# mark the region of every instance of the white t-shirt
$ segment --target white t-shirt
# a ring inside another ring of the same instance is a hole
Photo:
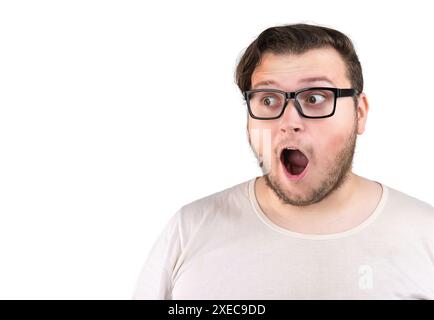
[[[185,205],[173,215],[151,250],[137,283],[133,299],[383,299],[434,299],[434,208],[428,204],[382,184],[383,191],[381,199],[375,211],[362,223],[354,228],[344,232],[326,235],[309,235],[292,232],[273,223],[262,211],[257,201],[254,190],[255,178]]]

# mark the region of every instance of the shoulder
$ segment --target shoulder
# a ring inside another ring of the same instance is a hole
[[[393,188],[387,186],[388,192],[388,199],[387,204],[398,212],[402,212],[407,215],[412,214],[415,218],[428,219],[434,219],[434,207],[430,204],[424,201],[414,197],[408,194]]]
[[[386,211],[386,215],[391,228],[396,227],[403,228],[415,234],[428,236],[429,238],[433,238],[434,222],[434,207],[430,204],[401,191],[390,187],[386,187],[387,191],[387,198],[384,209]]]
[[[220,207],[233,204],[233,202],[237,202],[248,199],[248,185],[251,180],[248,180],[243,182],[224,189],[204,197],[191,202],[183,206],[182,209],[185,211],[192,211],[208,209],[213,208]]]
[[[250,179],[193,201],[184,205],[177,211],[176,216],[177,222],[182,234],[187,238],[197,231],[202,225],[212,223],[222,223],[223,221],[233,219],[234,216],[242,214],[243,210],[249,203],[248,187],[252,179]]]
[[[251,180],[247,180],[214,193],[198,199],[186,204],[180,208],[179,212],[181,220],[186,221],[190,220],[195,221],[203,219],[205,217],[214,215],[218,212],[231,211],[236,207],[244,204],[248,199],[248,185]]]

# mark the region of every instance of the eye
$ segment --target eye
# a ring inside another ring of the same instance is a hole
[[[279,107],[281,104],[282,99],[275,95],[267,95],[262,97],[261,98],[261,103],[262,105],[270,108]]]
[[[326,99],[326,97],[320,94],[309,94],[311,95],[307,96],[306,101],[309,104],[318,104],[324,102]]]

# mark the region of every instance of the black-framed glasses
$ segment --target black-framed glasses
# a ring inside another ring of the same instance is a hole
[[[335,112],[337,98],[342,97],[352,97],[358,94],[357,90],[353,88],[345,89],[329,87],[308,87],[292,92],[287,92],[276,89],[255,89],[242,92],[245,100],[246,100],[249,113],[252,118],[263,120],[270,120],[279,118],[283,113],[290,99],[294,99],[294,105],[301,116],[308,118],[325,118],[333,116]]]

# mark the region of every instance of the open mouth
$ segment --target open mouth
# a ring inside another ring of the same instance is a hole
[[[284,148],[281,152],[280,158],[282,163],[288,174],[292,177],[301,177],[305,171],[309,161],[307,157],[304,154],[304,153],[297,149]]]

